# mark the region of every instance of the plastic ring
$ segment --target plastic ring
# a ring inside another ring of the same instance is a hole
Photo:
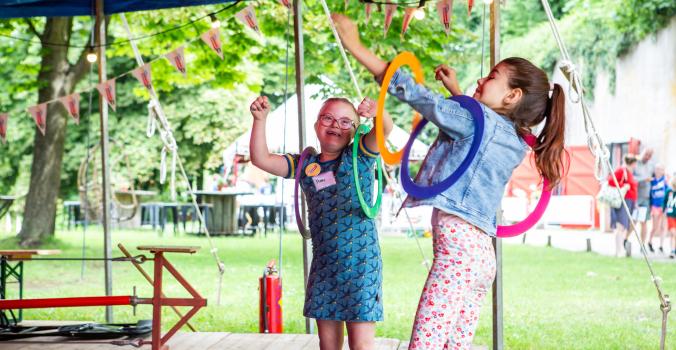
[[[497,230],[496,237],[505,238],[517,236],[525,232],[537,224],[537,223],[543,215],[549,203],[552,194],[552,190],[543,190],[542,194],[534,210],[522,221],[512,225],[498,225]],[[535,135],[529,134],[524,139],[529,146],[534,147],[536,140]],[[545,177],[543,180],[543,189],[549,188],[549,182]]]
[[[358,163],[357,158],[360,136],[369,132],[368,126],[361,124],[356,131],[353,143],[352,161],[353,169],[354,181],[359,201],[362,209],[367,217],[374,218],[377,214],[381,205],[383,180],[382,177],[382,167],[380,161],[376,159],[378,175],[378,188],[377,197],[375,203],[372,207],[367,204],[362,193],[359,178]]]
[[[455,171],[442,181],[430,186],[422,186],[415,183],[410,177],[408,164],[410,151],[414,141],[428,121],[423,119],[414,129],[410,136],[404,149],[403,158],[401,166],[401,183],[404,190],[411,196],[419,199],[423,199],[433,197],[448,189],[451,186],[465,173],[478,153],[479,147],[483,138],[484,128],[484,120],[483,111],[479,103],[471,97],[462,95],[451,97],[451,100],[458,102],[461,106],[469,111],[474,120],[474,133],[473,140],[467,155]]]
[[[306,147],[301,153],[296,170],[295,176],[294,195],[294,205],[296,221],[299,231],[302,237],[308,240],[311,236],[307,231],[301,217],[300,208],[298,202],[299,193],[300,175],[302,170],[302,166],[305,160],[309,154],[315,155],[317,154],[316,150],[312,147]]]
[[[389,65],[382,82],[378,100],[375,119],[376,139],[382,159],[386,164],[393,165],[399,164],[402,158],[403,149],[393,153],[389,151],[385,143],[383,120],[384,108],[385,101],[389,84],[393,76],[397,69],[404,65],[408,65],[412,69],[416,83],[424,83],[424,77],[421,65],[414,55],[410,52],[405,51],[396,56]],[[412,124],[413,129],[421,120],[420,114],[416,112],[413,117]]]

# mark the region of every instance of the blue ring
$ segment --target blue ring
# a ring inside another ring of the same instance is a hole
[[[472,98],[464,95],[450,97],[450,99],[458,102],[460,106],[468,110],[474,119],[474,134],[472,143],[468,154],[456,170],[444,180],[431,186],[421,186],[415,183],[410,177],[409,169],[408,165],[410,152],[414,141],[428,121],[424,118],[416,125],[409,138],[403,152],[401,168],[401,183],[404,190],[411,196],[419,199],[423,199],[433,197],[445,191],[459,179],[469,167],[478,152],[484,133],[484,118],[483,111],[480,104]]]

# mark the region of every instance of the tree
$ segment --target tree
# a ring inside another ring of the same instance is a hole
[[[44,136],[36,129],[34,138],[33,157],[29,190],[27,194],[23,225],[19,237],[22,246],[30,246],[38,244],[46,237],[54,233],[56,206],[56,200],[60,186],[60,176],[67,122],[65,109],[57,104],[49,104],[46,118],[48,127]],[[86,50],[81,50],[75,63],[69,63],[69,44],[73,29],[73,18],[53,17],[46,20],[43,31],[40,33],[31,20],[25,20],[31,32],[38,37],[41,43],[47,42],[55,44],[41,49],[41,58],[40,69],[37,80],[41,83],[38,89],[38,103],[54,99],[71,93],[84,76],[89,63],[85,60]]]

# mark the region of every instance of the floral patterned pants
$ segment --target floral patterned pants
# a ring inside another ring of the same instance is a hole
[[[495,255],[490,236],[476,227],[453,215],[434,209],[432,218],[434,261],[421,296],[415,318],[409,349],[470,349],[477,325],[482,302],[495,277],[496,265]]]

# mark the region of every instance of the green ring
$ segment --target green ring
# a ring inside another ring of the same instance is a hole
[[[365,125],[361,124],[357,129],[353,143],[353,151],[352,155],[354,180],[359,201],[362,208],[366,216],[373,219],[377,214],[381,205],[382,193],[382,186],[383,182],[382,175],[382,167],[379,159],[376,159],[378,175],[378,191],[376,201],[372,207],[367,204],[362,193],[359,180],[358,164],[357,159],[359,139],[361,135],[368,133],[370,129]]]

